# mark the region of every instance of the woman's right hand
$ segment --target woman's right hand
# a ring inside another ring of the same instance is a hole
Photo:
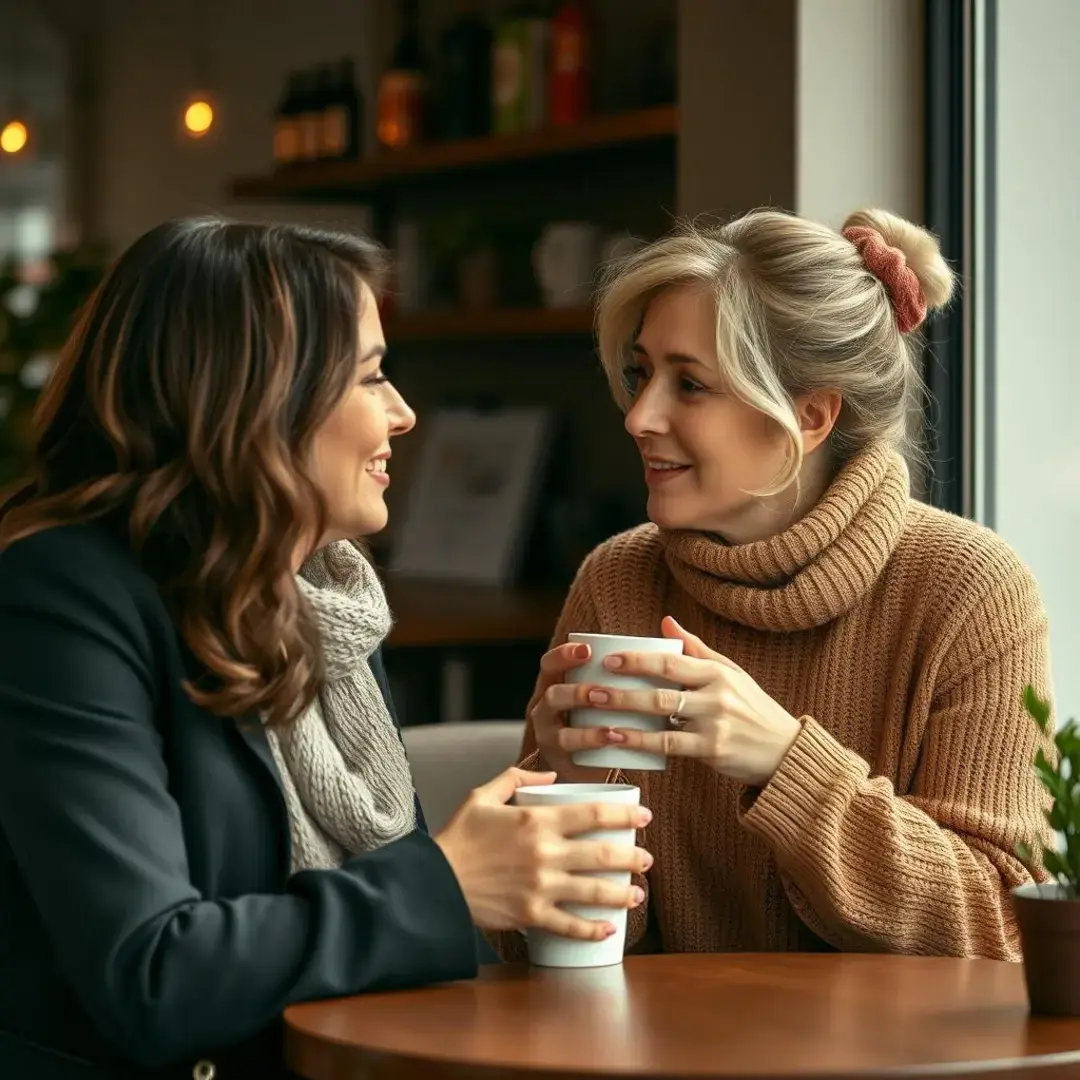
[[[651,819],[651,812],[640,806],[596,803],[558,806],[522,807],[508,805],[518,787],[554,782],[554,773],[539,774],[511,768],[484,786],[474,790],[436,840],[457,878],[475,923],[485,930],[517,930],[533,927],[571,938],[600,941],[615,931],[610,923],[579,918],[561,909],[559,905],[570,904],[612,908],[634,908],[645,899],[639,887],[620,884],[589,873],[646,872],[653,858],[641,848],[575,838],[589,832],[643,828]]]
[[[567,683],[568,673],[588,661],[591,651],[587,644],[567,642],[550,650],[541,659],[540,672],[530,705],[529,718],[540,754],[540,763],[554,770],[562,782],[580,783],[603,782],[610,770],[574,765],[571,754],[576,751],[611,746],[610,728],[571,728],[568,724],[568,711],[572,708],[590,708],[586,697],[590,686]]]

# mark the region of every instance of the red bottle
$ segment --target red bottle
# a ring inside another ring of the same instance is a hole
[[[590,34],[585,4],[579,0],[569,0],[561,5],[551,22],[551,59],[549,73],[549,121],[556,125],[572,124],[584,118],[590,110],[589,63]]]

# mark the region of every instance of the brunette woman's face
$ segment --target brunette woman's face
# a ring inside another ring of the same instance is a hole
[[[369,286],[362,286],[362,312],[359,330],[359,354],[355,379],[348,392],[315,435],[313,473],[327,506],[328,530],[323,542],[374,534],[384,528],[389,518],[384,496],[390,481],[388,466],[391,455],[390,439],[410,431],[416,424],[415,414],[381,371],[386,345],[376,300]]]

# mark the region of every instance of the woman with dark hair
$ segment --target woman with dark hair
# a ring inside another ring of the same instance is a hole
[[[634,905],[642,893],[578,871],[645,868],[644,851],[620,854],[576,835],[642,822],[648,811],[610,805],[530,811],[506,805],[519,784],[553,779],[512,769],[473,794],[441,835],[428,837],[414,795],[378,652],[392,620],[377,578],[356,540],[385,526],[390,441],[412,429],[416,417],[381,372],[385,346],[376,300],[382,272],[382,251],[364,239],[297,228],[202,220],[163,225],[142,237],[119,260],[92,298],[40,403],[33,475],[0,505],[0,1075],[13,1077],[270,1076],[281,1073],[279,1013],[294,1001],[473,976],[481,953],[475,926],[492,931],[536,924],[570,936],[602,938],[610,926],[570,917],[559,904]]]

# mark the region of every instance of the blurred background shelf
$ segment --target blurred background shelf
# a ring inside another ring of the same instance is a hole
[[[269,173],[235,177],[229,186],[234,199],[269,199],[340,196],[355,197],[376,192],[405,180],[441,179],[450,173],[477,170],[540,159],[577,157],[582,160],[608,151],[652,143],[674,147],[679,125],[678,108],[673,105],[661,105],[614,114],[593,116],[570,125],[547,127],[518,134],[489,136],[422,145],[355,161],[310,162],[285,165]]]
[[[453,723],[480,718],[503,717],[521,719],[536,676],[538,657],[548,648],[564,599],[564,590],[546,586],[488,587],[441,581],[405,580],[386,574],[386,592],[395,623],[386,644],[385,660],[399,719],[405,726],[441,721]]]

